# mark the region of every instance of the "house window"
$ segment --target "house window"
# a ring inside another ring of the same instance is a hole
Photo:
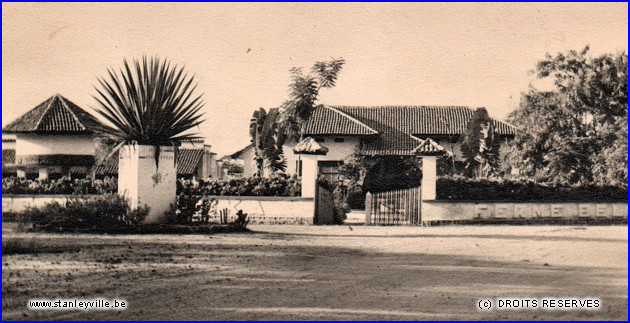
[[[314,138],[316,142],[321,143],[325,142],[325,138],[319,137],[315,137],[317,138]]]
[[[334,138],[334,142],[338,143],[342,143],[345,142],[345,139],[340,137],[336,137],[338,138]]]
[[[335,182],[339,180],[341,175],[339,169],[343,162],[341,161],[318,161],[318,173],[319,177],[323,177],[330,181]]]

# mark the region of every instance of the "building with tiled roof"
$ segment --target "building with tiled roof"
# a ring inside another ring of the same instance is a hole
[[[464,160],[460,148],[460,137],[465,131],[468,123],[476,110],[463,106],[322,106],[316,108],[303,128],[305,139],[299,143],[294,142],[286,144],[283,150],[288,164],[287,173],[291,175],[296,174],[302,177],[303,196],[312,196],[311,184],[304,181],[314,182],[325,166],[335,162],[340,163],[354,153],[366,156],[423,156],[427,158],[445,154],[452,156],[457,163]],[[509,124],[493,119],[492,124],[495,134],[502,138],[513,138],[516,129]],[[313,147],[317,144],[317,154],[307,155],[307,151]],[[306,166],[305,162],[317,164]]]
[[[84,177],[90,175],[94,171],[95,176],[116,176],[118,172],[118,158],[117,154],[101,163],[96,162],[96,142],[99,137],[98,131],[103,125],[93,116],[63,96],[57,94],[38,105],[3,128],[3,133],[13,138],[3,138],[3,176],[33,177],[37,176],[42,179],[67,175]],[[215,154],[210,151],[210,146],[204,144],[203,138],[184,143],[178,151],[178,175],[184,177],[193,177],[204,178],[217,176]]]
[[[15,169],[18,177],[25,177],[28,172],[38,171],[40,180],[48,177],[49,173],[59,171],[70,175],[72,169],[88,169],[94,165],[95,147],[94,141],[95,131],[102,125],[97,119],[63,96],[58,94],[51,97],[27,112],[3,128],[3,134],[11,134],[15,136],[14,163],[3,163],[3,168],[9,167]]]
[[[185,148],[178,149],[176,156],[177,160],[176,169],[178,177],[189,178],[206,178],[210,177],[215,178],[219,177],[216,163],[215,154],[210,151],[210,146],[206,145],[201,147],[189,147],[192,145],[186,144]],[[113,176],[117,176],[118,170],[119,157],[118,153],[114,153],[110,158],[105,159],[105,161],[97,165],[94,170],[96,177]]]
[[[60,94],[56,94],[40,104],[3,128],[3,133],[11,134],[26,133],[43,134],[60,133],[64,134],[71,133],[76,134],[89,133],[93,133],[96,128],[101,125],[97,119]]]

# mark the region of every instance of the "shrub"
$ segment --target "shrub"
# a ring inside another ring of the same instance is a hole
[[[589,185],[579,186],[548,186],[528,181],[518,181],[499,179],[472,179],[461,177],[447,177],[437,179],[437,198],[443,200],[472,200],[505,201],[577,201],[600,202],[627,202],[627,187]]]
[[[81,179],[71,179],[66,177],[56,180],[31,180],[23,179],[13,176],[2,179],[2,194],[62,194],[67,195],[71,194],[78,195],[105,194],[117,193],[117,179],[106,177],[103,179],[91,179],[87,178]]]
[[[33,224],[33,229],[38,231],[57,232],[76,232],[109,233],[127,231],[140,225],[148,215],[149,208],[145,206],[132,211],[127,200],[117,195],[107,195],[102,197],[75,199],[69,199],[66,203],[52,202],[40,208],[29,207],[23,214],[22,222],[29,222]]]

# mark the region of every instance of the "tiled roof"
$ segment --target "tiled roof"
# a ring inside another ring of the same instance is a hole
[[[91,132],[100,125],[99,121],[91,115],[61,95],[57,94],[42,103],[5,127],[2,132],[11,133],[20,133],[29,132],[44,133],[48,132],[75,133]]]
[[[361,122],[381,133],[387,132],[393,129],[405,133],[413,135],[458,135],[464,133],[468,122],[472,117],[474,110],[468,107],[460,106],[386,106],[368,107],[346,106],[336,106],[335,108],[355,118]],[[496,132],[503,135],[514,135],[514,127],[500,121],[494,120]]]
[[[195,174],[198,166],[203,156],[203,149],[179,149],[177,153],[177,174],[182,175],[191,175]]]
[[[15,163],[15,150],[13,149],[3,149],[2,152],[2,166],[3,170],[5,169],[6,165],[13,164]]]
[[[179,149],[177,153],[177,175],[192,175],[196,173],[199,164],[204,153],[204,149],[201,148],[197,149]],[[118,166],[119,156],[116,152],[112,157],[107,159],[103,164],[96,166],[96,174],[101,176],[108,175],[117,175],[118,171]]]
[[[369,140],[364,140],[361,146],[360,154],[369,156],[380,155],[394,155],[399,156],[410,155],[414,155],[413,150],[423,141],[419,139],[401,132],[389,132],[381,135],[377,138]]]
[[[178,155],[177,175],[192,175],[196,173],[199,164],[204,153],[204,149],[178,149]],[[95,167],[96,174],[101,176],[108,175],[117,175],[118,171],[118,153],[115,153],[112,157],[107,159],[104,163]],[[6,171],[14,172],[16,168],[15,166],[7,166],[15,163],[15,149],[2,149],[2,162],[3,170]],[[72,174],[83,175],[88,173],[88,167],[82,166],[72,166],[70,170]],[[49,174],[60,174],[62,170],[61,166],[48,166]],[[33,169],[37,172],[37,167],[27,167],[27,172]]]
[[[362,135],[379,133],[373,138],[364,138],[361,149],[361,154],[368,155],[412,155],[414,150],[419,144],[417,136],[425,138],[431,136],[451,136],[464,134],[468,122],[474,113],[473,109],[462,106],[382,106],[370,107],[348,106],[337,106],[329,107],[319,106],[313,113],[305,127],[305,132],[310,135]],[[496,132],[501,135],[514,135],[515,127],[493,119]],[[370,128],[371,132],[365,130]]]
[[[311,137],[306,137],[297,144],[293,149],[294,153],[299,154],[325,155],[328,153],[329,149],[320,145],[320,144]]]
[[[95,166],[95,171],[96,175],[101,175],[99,176],[108,175],[117,175],[118,171],[118,166],[119,156],[117,152],[112,156],[112,157],[105,160],[105,162],[99,165]]]
[[[309,119],[305,126],[304,131],[305,135],[376,135],[378,132],[351,116],[333,107],[323,106],[318,106]]]

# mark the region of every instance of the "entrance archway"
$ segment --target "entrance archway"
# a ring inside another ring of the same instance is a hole
[[[422,178],[421,159],[413,156],[384,156],[377,158],[375,165],[368,170],[363,181],[363,189],[364,193],[369,192],[378,192],[416,187],[420,186]]]

